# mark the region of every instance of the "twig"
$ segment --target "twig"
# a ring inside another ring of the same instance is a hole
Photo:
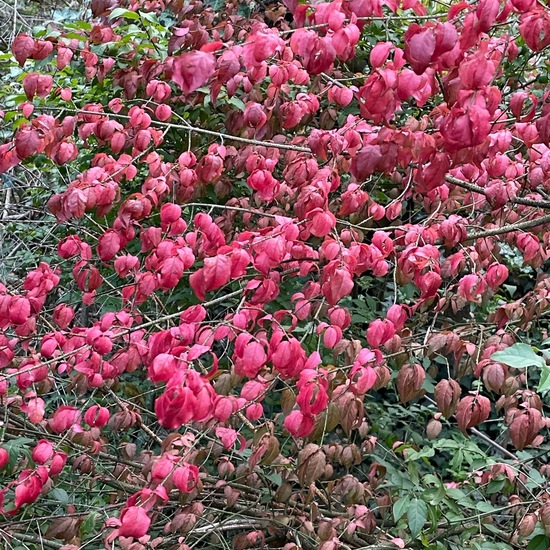
[[[358,17],[356,21],[365,22],[375,22],[377,21],[387,23],[393,21],[407,21],[416,20],[421,21],[438,20],[441,18],[445,18],[449,15],[446,13],[440,13],[442,14],[424,15],[420,15],[412,14],[408,16],[396,16],[392,15],[384,16],[372,16]],[[280,35],[287,34],[292,34],[300,30],[317,30],[329,26],[329,23],[321,23],[292,29],[280,31]],[[350,23],[350,19],[345,19],[343,23]]]
[[[12,191],[11,187],[6,187],[6,193],[3,212],[2,213],[2,219],[4,220],[8,218],[9,214],[9,210],[11,203],[11,191]]]
[[[154,440],[160,445],[162,445],[163,440],[148,427],[142,420],[139,414],[137,421],[139,426]],[[127,412],[130,411],[128,407],[116,394],[111,388],[107,388],[108,393],[112,396],[120,407]]]
[[[482,439],[491,446],[500,452],[504,455],[511,459],[518,461],[518,458],[512,453],[490,438],[485,434],[481,432],[474,427],[469,429],[473,434]],[[526,469],[530,469],[527,466]]]
[[[200,535],[215,530],[222,531],[226,531],[234,529],[253,529],[264,528],[274,522],[270,520],[254,519],[233,519],[235,520],[230,520],[213,523],[209,523],[203,526],[195,528],[190,532],[190,535]]]
[[[21,533],[7,532],[3,530],[0,530],[0,536],[8,540],[14,538],[22,542],[32,542],[36,544],[42,545],[44,547],[48,547],[56,549],[59,549],[63,547],[62,543],[44,539],[43,538],[25,534]]]

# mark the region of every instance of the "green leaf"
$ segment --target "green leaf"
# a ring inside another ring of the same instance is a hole
[[[87,31],[89,31],[92,29],[92,25],[86,21],[81,20],[73,22],[69,23],[68,22],[65,26],[68,28],[72,28],[79,29]],[[82,35],[77,35],[79,39],[83,39]],[[63,35],[66,36],[68,35]]]
[[[446,497],[443,501],[445,505],[449,508],[452,513],[456,515],[457,519],[463,517],[461,508],[452,500]],[[448,511],[446,511],[446,515],[449,519],[453,519],[449,516],[453,515]]]
[[[237,98],[237,97],[233,97],[227,101],[227,103],[236,107],[240,110],[244,112],[244,111],[246,107],[243,101]]]
[[[110,13],[109,18],[110,20],[122,17],[129,19],[135,20],[139,20],[140,19],[139,14],[130,10],[123,8],[116,8]]]
[[[264,476],[277,486],[280,486],[282,483],[282,478],[280,474],[276,473],[274,473]]]
[[[3,443],[3,448],[8,452],[9,458],[8,466],[7,467],[9,471],[13,471],[21,457],[23,455],[30,459],[31,454],[29,445],[35,441],[28,438],[23,437],[19,437],[12,440]]]
[[[537,392],[546,392],[550,390],[550,367],[546,365],[543,365],[541,371],[539,383],[537,387]]]
[[[529,543],[526,550],[550,550],[550,539],[546,536],[541,534],[534,537]]]
[[[65,505],[69,503],[69,496],[67,492],[63,489],[61,488],[55,488],[50,491],[49,490],[48,496],[57,501]]]
[[[495,543],[490,541],[484,541],[482,542],[476,542],[473,548],[477,550],[512,550],[511,546],[502,542]]]
[[[429,503],[433,505],[438,505],[446,496],[446,489],[442,482],[436,490],[436,488],[426,491],[425,491],[424,495],[428,494],[428,491],[432,491],[430,493]]]
[[[483,513],[490,513],[494,512],[495,508],[494,507],[491,503],[487,502],[478,502],[476,505],[476,509]]]
[[[93,532],[95,528],[95,524],[100,520],[100,514],[96,512],[91,512],[83,522],[80,527],[80,533],[84,536]]]
[[[158,23],[158,19],[155,13],[149,12],[139,11],[139,15],[142,19],[152,23]]]
[[[533,351],[532,347],[526,344],[518,343],[504,350],[496,352],[491,355],[491,359],[505,364],[514,368],[525,368],[533,366],[545,366],[545,361]]]
[[[419,483],[419,475],[418,470],[414,464],[413,462],[409,462],[407,468],[407,469],[410,479],[414,485],[418,485]]]
[[[399,499],[394,503],[393,508],[394,522],[398,522],[400,518],[404,516],[410,503],[410,496],[404,496]]]
[[[407,450],[407,454],[406,461],[415,461],[422,458],[427,458],[432,457],[436,454],[434,448],[425,446],[421,451]]]
[[[417,537],[423,528],[428,516],[428,511],[426,503],[422,499],[415,498],[411,502],[407,511],[408,525],[413,539]]]
[[[503,478],[504,479],[495,479],[489,482],[487,486],[487,494],[490,494],[501,493],[507,482],[507,480]]]

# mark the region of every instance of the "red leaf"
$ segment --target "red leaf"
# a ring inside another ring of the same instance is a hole
[[[374,348],[378,348],[392,338],[395,333],[395,327],[391,321],[387,320],[376,319],[370,323],[367,332],[367,340],[370,346]]]
[[[285,418],[284,425],[288,432],[295,437],[304,437],[310,434],[314,427],[314,417],[311,415],[304,415],[301,411],[295,410],[290,413],[290,415]]]
[[[16,296],[12,298],[9,309],[9,318],[10,322],[16,325],[20,325],[25,323],[28,319],[31,313],[31,308],[29,300],[23,297]]]
[[[66,141],[62,141],[54,146],[49,155],[50,158],[59,165],[62,165],[75,159],[78,154],[78,150],[75,144],[71,142]]]
[[[179,257],[174,256],[165,259],[161,264],[157,272],[157,276],[160,288],[167,290],[174,288],[179,282],[184,272],[185,267],[182,261]]]
[[[531,444],[544,424],[540,411],[535,408],[531,408],[521,411],[518,409],[514,408],[507,412],[507,418],[510,417],[509,426],[509,430],[510,438],[515,447],[520,450]]]
[[[500,0],[480,0],[477,5],[476,14],[478,18],[479,23],[479,30],[482,32],[487,32],[495,21],[500,9]]]
[[[98,255],[102,261],[108,261],[114,258],[121,248],[121,242],[120,235],[116,231],[109,229],[100,237],[98,243],[97,247],[97,251]]]
[[[391,51],[393,51],[395,47],[392,42],[378,42],[371,51],[369,58],[370,63],[373,68],[378,68],[382,66],[386,61]]]
[[[239,435],[238,432],[230,428],[225,428],[220,426],[215,429],[216,436],[222,441],[222,443],[226,449],[231,449],[237,440]]]
[[[51,91],[53,84],[53,77],[50,75],[40,75],[36,73],[30,73],[23,78],[23,87],[28,100],[31,101],[35,95],[42,98],[46,97]]]
[[[35,43],[33,38],[26,34],[19,34],[15,39],[12,44],[11,50],[15,58],[21,67],[22,67],[27,59],[30,58],[33,52]]]
[[[454,152],[465,148],[479,145],[485,141],[491,129],[490,118],[489,112],[485,109],[476,105],[472,105],[465,109],[458,107],[454,107],[451,112],[443,121],[440,128],[441,135],[445,141],[446,148],[450,151]]]
[[[45,59],[52,53],[53,49],[53,43],[47,40],[36,40],[34,48],[32,54],[32,59],[37,60],[41,60]]]
[[[351,163],[351,173],[356,177],[358,181],[363,181],[373,174],[377,170],[379,165],[382,160],[383,156],[379,145],[367,145],[358,151],[356,156],[353,159]]]
[[[57,51],[57,69],[61,70],[67,66],[70,62],[74,54],[72,50],[68,48],[62,46],[58,46]]]
[[[19,476],[18,483],[15,489],[15,508],[14,512],[20,508],[24,504],[29,504],[35,501],[39,496],[43,486],[43,483],[39,475],[37,475],[34,471],[27,469],[28,470],[23,470]]]
[[[67,406],[63,405],[58,408],[49,422],[49,425],[52,431],[58,434],[70,429],[80,422],[81,414],[79,410],[75,407]]]
[[[509,271],[505,265],[498,263],[493,263],[487,270],[486,277],[486,281],[489,286],[494,290],[495,290],[508,279]]]
[[[480,275],[473,273],[475,274],[469,274],[462,277],[458,284],[458,294],[467,301],[478,303],[481,301],[481,297],[486,289],[485,279]]]
[[[180,491],[184,493],[191,493],[195,488],[199,479],[199,472],[197,466],[192,464],[184,463],[182,466],[175,469],[172,475],[173,482]]]
[[[311,74],[318,74],[329,71],[336,57],[336,53],[331,40],[327,37],[320,37],[315,31],[303,29],[298,29],[292,36],[290,42],[290,46],[293,52],[301,57],[305,69]]]
[[[94,405],[88,408],[84,416],[86,423],[91,427],[102,427],[106,426],[110,417],[109,409],[96,405]]]
[[[37,395],[33,392],[30,392],[25,395],[24,399],[26,402],[24,401],[20,408],[22,412],[26,413],[30,422],[35,423],[39,423],[43,420],[45,411],[45,403],[43,399],[35,396]]]
[[[9,142],[0,146],[0,174],[7,172],[10,169],[18,164],[21,160],[16,151],[15,147],[13,147],[13,142]]]
[[[0,470],[2,470],[9,462],[9,454],[7,450],[3,448],[0,448]]]
[[[404,365],[399,371],[396,384],[399,396],[402,403],[405,403],[420,396],[422,393],[422,388],[426,375],[424,368],[418,364],[411,364],[409,365]]]
[[[489,399],[484,396],[477,395],[475,396],[466,396],[458,404],[456,416],[459,429],[464,432],[469,428],[476,426],[485,421],[489,417],[491,406]]]
[[[35,463],[40,464],[44,464],[53,456],[54,450],[54,444],[50,442],[45,439],[40,439],[37,443],[32,452],[32,458]]]
[[[204,267],[200,269],[191,275],[189,281],[196,295],[200,300],[204,300],[206,292],[217,289],[225,285],[229,281],[231,273],[231,260],[226,254],[204,259]]]
[[[209,53],[213,52],[218,51],[223,48],[223,42],[221,41],[214,41],[216,42],[211,42],[204,45],[200,48],[200,51]]]
[[[461,393],[461,388],[457,381],[450,379],[444,379],[439,381],[434,390],[434,398],[437,404],[438,409],[442,412],[445,417],[450,418],[455,412]]]
[[[25,159],[36,153],[41,152],[43,143],[38,133],[35,129],[26,125],[21,127],[20,127],[15,136],[15,149],[17,154],[20,159]]]
[[[185,94],[190,94],[207,82],[213,76],[216,65],[215,57],[210,53],[198,51],[183,54],[173,59],[173,67],[172,80],[177,83]]]
[[[534,10],[526,13],[521,16],[519,31],[528,46],[534,51],[540,51],[550,44],[550,15],[546,8]]]

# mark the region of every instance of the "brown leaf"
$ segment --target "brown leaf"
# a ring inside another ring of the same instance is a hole
[[[364,415],[364,409],[362,400],[347,391],[341,395],[337,401],[337,405],[340,411],[340,424],[348,436],[353,429],[359,426],[362,422]]]
[[[228,485],[227,484],[224,488],[224,494],[226,498],[227,502],[227,506],[230,508],[234,506],[238,499],[240,495],[240,492],[234,489]]]
[[[513,409],[507,411],[506,418],[509,425],[508,427],[510,438],[516,449],[521,450],[532,443],[543,425],[542,415],[538,409],[530,408],[525,410]]]
[[[442,379],[435,387],[434,396],[438,409],[446,418],[450,418],[455,413],[457,405],[461,395],[461,388],[457,381],[452,379]]]
[[[81,520],[77,518],[67,517],[61,517],[53,520],[49,526],[44,536],[47,539],[60,539],[68,542],[77,535]]]
[[[397,389],[401,402],[405,403],[421,395],[422,393],[422,388],[426,375],[424,368],[418,364],[410,364],[408,365],[404,365],[400,370],[397,377]]]
[[[323,475],[326,462],[326,456],[321,450],[318,445],[310,443],[305,446],[298,454],[298,478],[302,486],[309,486]]]

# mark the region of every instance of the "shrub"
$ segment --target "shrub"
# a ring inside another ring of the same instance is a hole
[[[405,548],[547,548],[550,544],[550,503],[546,490],[545,395],[550,387],[546,350],[550,279],[546,273],[550,235],[550,108],[547,78],[550,15],[545,5],[529,0],[463,2],[449,7],[438,3],[346,0],[304,3],[91,0],[93,20],[51,24],[17,36],[0,62],[12,80],[2,88],[5,143],[0,146],[0,167],[5,183],[28,169],[40,174],[51,191],[42,223],[57,225],[41,237],[47,249],[23,260],[37,262],[18,281],[12,272],[0,289],[0,396],[4,409],[0,440],[0,536],[22,548],[120,548],[125,550],[211,548]]]

